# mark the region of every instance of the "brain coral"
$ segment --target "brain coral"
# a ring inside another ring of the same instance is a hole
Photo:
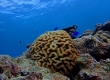
[[[32,59],[36,60],[39,66],[41,67],[45,67],[49,69],[53,72],[60,72],[61,74],[68,75],[71,70],[73,70],[74,65],[75,66],[77,58],[79,57],[79,55],[74,46],[71,38],[66,31],[60,30],[56,31],[47,32],[43,34],[35,40],[33,44],[30,47],[30,51],[31,59]]]

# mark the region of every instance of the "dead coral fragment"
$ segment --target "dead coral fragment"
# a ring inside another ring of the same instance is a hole
[[[66,31],[60,30],[58,31],[56,31],[48,32],[42,35],[36,40],[34,42],[31,46],[30,49],[30,54],[32,59],[36,60],[39,66],[48,68],[49,69],[53,72],[57,72],[58,71],[62,74],[69,74],[75,65],[76,64],[76,60],[79,56],[79,55],[74,46],[71,38]]]

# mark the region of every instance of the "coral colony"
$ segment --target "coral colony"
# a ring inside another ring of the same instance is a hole
[[[66,31],[60,30],[56,31],[53,31],[45,33],[39,37],[39,38],[35,40],[35,42],[31,45],[30,50],[31,59],[36,60],[39,66],[48,68],[49,69],[53,72],[60,72],[62,74],[66,74],[66,75],[70,73],[68,72],[71,72],[76,63],[76,61],[79,56],[79,55],[74,46],[71,38]]]
[[[77,38],[76,39],[76,35],[79,33],[75,30],[77,29],[77,26],[76,25],[70,26],[61,30],[49,31],[39,36],[32,44],[28,44],[26,47],[29,49],[23,53],[24,54],[19,57],[15,58],[11,58],[10,56],[6,55],[0,55],[0,80],[110,80],[110,34],[110,21],[108,21],[103,24],[98,24],[94,25],[97,27],[92,31],[93,30],[87,30],[81,35]],[[77,34],[75,33],[76,32],[77,32]],[[74,37],[73,35],[74,33]]]

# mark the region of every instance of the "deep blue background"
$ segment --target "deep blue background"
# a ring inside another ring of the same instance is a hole
[[[61,28],[66,27],[74,24],[78,25],[78,27],[77,31],[79,31],[81,35],[85,30],[89,29],[93,30],[95,28],[95,24],[98,23],[103,23],[108,20],[110,19],[110,0],[68,0],[64,2],[61,2],[64,0],[39,0],[41,1],[37,4],[26,2],[28,3],[20,3],[15,0],[15,1],[17,2],[13,2],[14,0],[2,0],[4,1],[0,2],[0,54],[8,54],[14,57],[21,55],[26,49],[26,45],[29,43],[32,43],[38,36],[47,31],[52,31],[55,27],[59,27],[59,29],[63,29]],[[20,46],[19,44],[19,40],[20,41],[22,42]],[[25,0],[24,0],[25,2],[27,1]],[[38,33],[36,32],[37,30],[38,32]],[[30,1],[32,0],[28,0]],[[9,4],[10,2],[10,6]],[[6,2],[7,1],[9,2]]]

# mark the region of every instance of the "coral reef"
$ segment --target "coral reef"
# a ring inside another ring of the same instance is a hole
[[[62,74],[66,75],[71,74],[69,73],[73,70],[76,63],[77,57],[78,59],[79,55],[74,46],[72,40],[66,31],[60,30],[59,31],[55,31],[49,32],[43,34],[35,40],[33,44],[31,45],[30,50],[31,59],[32,59],[36,60],[39,66],[41,67],[45,67],[49,69],[53,72],[60,72]]]
[[[71,36],[71,32],[72,30],[72,34],[75,30],[76,32],[77,26],[74,25],[70,27],[66,28],[62,29],[64,30],[53,31],[47,32],[38,37],[32,44],[29,44],[25,47],[29,48],[28,50],[23,53],[20,57],[14,58],[11,57],[7,55],[0,55],[0,80],[110,80],[110,21],[108,21],[103,24],[96,24],[95,27],[96,27],[93,31],[91,30],[86,30],[80,37],[71,39],[73,38]]]
[[[107,43],[110,44],[110,32],[109,31],[105,31],[102,30],[98,31],[97,32],[94,36],[95,37],[101,42],[103,43]]]
[[[76,80],[109,80],[110,79],[107,72],[104,70],[102,66],[104,66],[105,68],[105,65],[107,70],[108,67],[106,65],[108,64],[104,65],[105,64],[102,65],[103,62],[97,62],[92,56],[88,54],[85,54],[80,56],[85,57],[85,58],[81,58],[80,57],[79,62],[82,62],[83,66],[82,64],[81,69],[77,76],[76,77],[75,76]],[[86,60],[84,59],[86,58]]]
[[[110,31],[110,20],[109,20],[103,24],[102,30],[105,31]]]
[[[95,25],[96,28],[94,30],[92,35],[93,35],[98,31],[102,29],[103,25],[104,24],[99,23]]]
[[[94,30],[92,35],[95,35],[96,32],[101,30],[104,31],[110,31],[110,20],[104,23],[105,24],[99,23],[95,25],[96,28]]]
[[[88,34],[86,31],[84,36],[83,34],[82,36],[78,38],[73,40],[75,46],[80,55],[80,57],[77,61],[79,64],[81,69],[77,76],[76,75],[75,80],[110,80],[110,58],[109,60],[110,56],[110,33],[109,29],[110,27],[109,23],[110,21],[105,22],[102,26],[102,24],[98,24],[96,25],[96,29],[94,29],[93,34],[87,35],[85,34]],[[85,58],[84,56],[85,54]],[[91,60],[90,58],[91,56]]]
[[[42,77],[42,73],[39,73],[33,72],[31,73],[27,76],[24,78],[18,78],[21,80],[42,80],[43,76]]]
[[[106,44],[100,44],[100,45],[94,48],[89,54],[94,57],[97,61],[100,61],[100,59],[105,59],[110,58],[110,45]]]
[[[100,61],[100,59],[105,59],[110,58],[110,53],[109,55],[110,51],[110,32],[106,31],[105,31],[99,30],[101,31],[98,31],[94,34],[96,35],[81,36],[83,37],[75,39],[72,41],[76,44],[74,44],[77,50],[80,54],[87,53],[88,53],[92,56],[98,61]]]
[[[38,66],[35,61],[28,59],[27,58],[24,53],[24,56],[22,56],[15,58],[11,58],[10,56],[6,55],[0,55],[0,80],[69,80],[68,78],[58,73],[54,73],[54,74],[50,72],[50,71],[45,68],[42,68],[38,67]],[[27,54],[28,52],[26,51],[25,53]]]
[[[89,36],[84,36],[80,38],[74,39],[73,41],[75,46],[77,50],[80,54],[88,53],[94,49],[94,48],[100,44],[102,43],[95,37],[91,35],[87,35]]]
[[[93,31],[91,30],[86,30],[84,33],[79,36],[79,38],[80,38],[84,36],[88,36],[93,34]]]

